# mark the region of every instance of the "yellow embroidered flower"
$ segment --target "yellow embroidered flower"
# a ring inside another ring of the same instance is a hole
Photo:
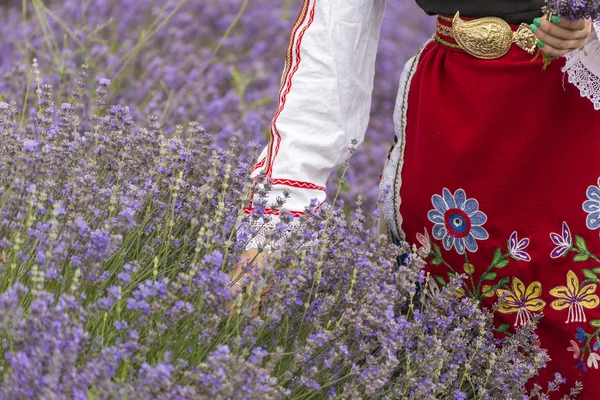
[[[513,278],[512,285],[512,290],[499,288],[496,292],[500,299],[499,308],[499,312],[506,314],[517,313],[517,317],[514,326],[518,326],[524,324],[532,319],[532,312],[537,312],[542,310],[545,306],[546,302],[539,298],[542,292],[542,286],[540,282],[533,282],[526,288],[522,281],[517,278]]]
[[[597,285],[592,283],[584,285],[580,287],[579,281],[576,275],[573,271],[569,271],[567,275],[567,286],[560,286],[550,290],[550,294],[558,299],[551,302],[551,307],[555,310],[560,311],[569,308],[567,319],[564,323],[575,322],[586,322],[586,316],[583,308],[594,309],[600,304],[600,298],[595,294]]]

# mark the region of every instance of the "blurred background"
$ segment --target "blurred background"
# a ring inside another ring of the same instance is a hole
[[[269,123],[276,109],[276,96],[283,66],[289,34],[303,0],[65,0],[61,1],[11,0],[0,2],[0,100],[16,102],[19,107],[35,100],[35,94],[24,95],[36,85],[32,71],[32,59],[37,57],[42,82],[55,86],[56,104],[69,101],[81,63],[89,67],[89,94],[80,106],[80,113],[86,113],[85,101],[90,101],[99,78],[111,79],[110,104],[127,105],[137,123],[143,124],[149,114],[157,115],[167,130],[172,132],[177,124],[199,121],[213,135],[215,146],[223,146],[233,135],[245,142],[267,143]],[[392,117],[398,81],[403,65],[433,33],[434,21],[423,13],[412,0],[388,0],[379,51],[371,120],[365,141],[354,157],[340,196],[348,204],[353,203],[359,193],[363,194],[365,212],[376,209],[378,179],[394,135]],[[334,194],[337,189],[336,176],[331,177],[329,194]],[[23,117],[30,118],[35,108],[30,106]]]

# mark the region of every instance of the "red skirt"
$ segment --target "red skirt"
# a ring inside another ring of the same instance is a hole
[[[443,260],[460,271],[472,272],[476,287],[469,289],[485,298],[484,304],[491,306],[501,295],[505,300],[495,316],[498,325],[508,324],[513,330],[541,312],[544,316],[538,328],[542,348],[546,348],[552,360],[534,381],[545,387],[558,371],[567,381],[557,399],[578,381],[583,382],[584,390],[578,399],[597,399],[600,388],[600,259],[600,169],[600,112],[568,82],[561,71],[565,61],[556,60],[544,71],[541,60],[532,62],[533,57],[515,46],[502,59],[480,60],[461,51],[431,41],[422,51],[414,69],[406,100],[403,162],[399,192],[401,228],[407,242],[416,243],[427,234],[440,249]],[[448,269],[443,265],[429,265],[428,272],[448,279]]]

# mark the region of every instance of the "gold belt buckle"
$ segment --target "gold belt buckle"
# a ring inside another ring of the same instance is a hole
[[[454,38],[460,47],[469,54],[477,58],[484,59],[497,59],[507,54],[510,48],[513,43],[530,54],[534,54],[536,47],[536,38],[525,23],[521,24],[516,32],[513,31],[508,23],[502,19],[497,17],[487,17],[466,21],[460,18],[460,14],[458,11],[452,21],[453,24],[452,29]]]

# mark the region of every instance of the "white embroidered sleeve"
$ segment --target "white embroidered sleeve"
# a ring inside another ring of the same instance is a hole
[[[379,35],[386,0],[304,0],[301,12],[291,34],[276,113],[272,121],[270,142],[261,155],[252,172],[253,178],[263,173],[271,180],[273,187],[268,197],[270,205],[287,189],[291,195],[283,206],[299,217],[314,198],[320,205],[326,198],[326,183],[331,173],[348,158],[352,141],[362,142],[368,124]],[[258,247],[261,237],[254,238],[247,248]],[[277,212],[267,208],[264,214],[271,214],[277,220]],[[245,212],[253,210],[252,205]]]
[[[566,55],[566,63],[562,71],[568,74],[568,82],[573,84],[580,90],[581,96],[589,99],[594,105],[595,110],[600,110],[600,21],[594,21],[594,30],[582,48],[571,52]]]

